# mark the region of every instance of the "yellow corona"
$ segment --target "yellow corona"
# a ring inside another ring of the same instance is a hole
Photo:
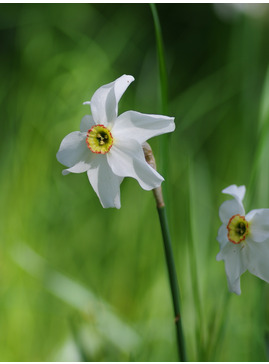
[[[86,141],[88,148],[94,153],[100,154],[104,154],[108,153],[111,148],[113,144],[113,138],[111,133],[110,130],[103,125],[99,124],[100,125],[95,125],[90,129],[89,129],[87,134]]]
[[[245,219],[245,217],[238,214],[233,216],[232,216],[229,221],[227,226],[228,234],[228,239],[234,244],[238,244],[245,240],[246,238],[249,234],[249,224]]]

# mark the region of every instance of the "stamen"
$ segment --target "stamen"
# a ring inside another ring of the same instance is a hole
[[[104,154],[108,153],[111,148],[113,144],[113,138],[109,129],[104,126],[105,125],[98,124],[89,129],[87,134],[86,141],[88,148],[94,153],[100,154]]]

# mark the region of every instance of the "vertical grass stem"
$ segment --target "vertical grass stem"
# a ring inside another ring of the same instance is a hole
[[[161,112],[165,114],[167,114],[168,110],[168,106],[167,104],[168,96],[167,98],[168,92],[167,81],[167,77],[165,61],[163,45],[161,28],[157,11],[155,4],[150,4],[150,7],[152,12],[153,18],[156,37],[158,61],[159,67],[160,90],[161,92]]]
[[[161,186],[153,190],[154,196],[156,200],[159,217],[162,233],[166,262],[168,270],[171,291],[173,302],[175,321],[177,336],[177,343],[179,355],[179,359],[182,361],[187,361],[181,320],[180,309],[179,290],[171,241],[165,204],[163,199]],[[168,112],[168,97],[167,76],[161,28],[157,10],[155,4],[150,4],[150,6],[153,18],[156,38],[159,72],[160,85],[161,103],[161,112],[166,115]],[[166,178],[167,175],[169,162],[168,157],[168,135],[163,135],[161,139],[161,147],[162,163],[161,167],[162,173]],[[146,159],[151,166],[156,169],[155,159],[149,146],[149,154],[144,150]],[[165,196],[168,194],[164,191]]]
[[[165,115],[169,114],[168,113],[168,87],[166,67],[165,60],[164,51],[161,28],[157,10],[155,4],[150,4],[149,3],[153,18],[156,40],[157,53],[159,74],[160,92],[161,109],[160,112]],[[168,144],[169,134],[164,135],[160,136],[160,140],[161,144],[160,146],[162,158],[160,167],[162,175],[165,177],[168,175],[168,166],[169,168],[168,159]],[[166,191],[164,188],[164,194],[166,197]]]

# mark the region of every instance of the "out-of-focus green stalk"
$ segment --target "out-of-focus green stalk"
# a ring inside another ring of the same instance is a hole
[[[159,68],[160,87],[161,93],[161,105],[162,105],[161,109],[162,113],[167,114],[168,108],[167,101],[168,97],[167,96],[168,94],[166,66],[165,63],[164,50],[162,38],[162,33],[158,15],[157,10],[155,4],[150,4],[154,22],[155,32],[156,37],[157,49]]]
[[[76,326],[76,321],[72,318],[71,317],[69,321],[70,325],[71,331],[73,335],[74,341],[75,344],[77,349],[80,356],[81,361],[85,362],[89,362],[91,358],[89,358],[85,350],[81,339],[79,336],[78,328]]]
[[[168,270],[170,286],[172,295],[175,318],[175,322],[177,335],[177,342],[179,357],[180,361],[187,361],[184,339],[181,320],[180,309],[179,290],[171,241],[166,210],[162,194],[161,186],[153,190],[154,194],[157,203],[157,207],[162,233],[166,262]],[[155,4],[150,4],[153,17],[156,38],[160,83],[161,105],[161,111],[164,115],[168,115],[168,97],[167,76],[161,27],[157,11]],[[166,177],[168,174],[168,165],[169,161],[168,154],[168,141],[169,135],[167,133],[161,137],[161,151],[162,161],[161,168],[162,174]],[[164,193],[166,197],[166,189]],[[151,152],[151,156],[154,158]],[[156,170],[156,164],[154,167]]]
[[[198,276],[196,255],[193,232],[194,230],[193,204],[193,199],[192,192],[194,188],[193,183],[194,179],[192,165],[190,159],[188,160],[189,180],[189,218],[190,224],[188,245],[189,249],[191,277],[192,283],[192,287],[195,305],[197,318],[197,323],[198,327],[196,330],[196,337],[198,349],[198,361],[204,361],[206,357],[205,349],[205,326],[202,307],[202,302],[200,293],[199,288]]]
[[[164,51],[161,28],[157,10],[155,4],[149,4],[152,12],[154,24],[156,40],[159,74],[160,89],[161,109],[161,113],[167,116],[168,112],[168,95],[167,76],[165,60]],[[165,134],[160,137],[161,147],[160,145],[162,159],[160,168],[162,174],[165,178],[168,174],[168,143],[169,135]],[[166,190],[163,191],[166,197]]]
[[[260,111],[260,116],[258,122],[258,132],[255,153],[253,159],[249,181],[248,186],[249,193],[246,197],[246,204],[248,204],[250,199],[253,198],[255,187],[259,189],[259,173],[264,172],[264,166],[267,166],[268,162],[268,148],[269,126],[269,101],[268,103],[269,95],[269,67],[268,67],[264,83],[263,90],[261,98]],[[268,201],[268,189],[264,188],[262,191],[262,197],[260,190],[258,194],[259,202]],[[266,183],[266,180],[263,182]]]
[[[209,324],[209,330],[210,334],[207,346],[207,357],[211,362],[217,361],[217,354],[223,345],[223,340],[225,333],[226,328],[227,330],[227,323],[229,319],[229,313],[230,305],[232,294],[226,289],[223,294],[224,295],[220,298],[220,302],[219,306],[211,316],[211,321]]]

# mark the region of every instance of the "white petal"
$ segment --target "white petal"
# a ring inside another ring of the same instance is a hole
[[[96,124],[102,124],[106,126],[110,123],[113,123],[117,116],[118,112],[118,103],[123,94],[127,88],[134,80],[133,76],[124,75],[112,82],[99,88],[94,94],[90,102],[93,118]]]
[[[115,121],[113,128],[113,136],[117,137],[122,137],[126,136],[129,138],[135,139],[137,142],[142,143],[151,138],[158,135],[174,131],[175,127],[174,118],[166,116],[160,115],[143,114],[138,112],[132,111],[127,111],[119,116]]]
[[[240,186],[239,187],[235,185],[232,185],[222,190],[222,193],[228,194],[241,201],[243,200],[246,190],[246,189],[244,185]]]
[[[227,233],[228,234],[227,226],[228,225],[222,224],[218,231],[218,234],[217,239],[220,244],[220,248],[224,247],[224,246],[228,241]]]
[[[93,118],[91,115],[85,115],[82,119],[80,125],[80,131],[82,132],[86,132],[94,125],[95,125]]]
[[[110,167],[107,162],[107,155],[96,155],[91,166],[91,169],[87,172],[89,180],[94,190],[98,196],[101,203],[104,208],[115,207],[119,209],[121,207],[120,200],[120,185],[123,179],[123,178],[115,175],[112,171]]]
[[[234,199],[226,201],[220,206],[219,212],[219,215],[222,222],[227,225],[231,217],[237,214],[239,214],[243,216],[245,215],[245,211],[242,203],[241,200],[237,199]]]
[[[237,294],[241,294],[240,283],[240,277],[247,269],[247,262],[246,249],[242,248],[241,244],[236,245],[230,242],[224,246],[220,251],[217,256],[217,260],[224,260],[225,264],[225,269],[227,277],[229,290]]]
[[[250,222],[250,226],[251,238],[252,239],[256,242],[262,242],[268,239],[269,239],[269,209],[257,209],[249,212],[246,216],[246,220]]]
[[[145,159],[142,147],[134,140],[129,140],[125,139],[124,141],[117,140],[112,147],[110,151],[107,155],[109,164],[115,174],[124,177],[132,177],[136,179],[139,183],[142,188],[146,190],[150,190],[159,186],[162,182],[164,180],[163,177],[148,164]]]
[[[74,165],[74,166],[63,170],[62,173],[64,175],[66,175],[70,173],[81,173],[85,172],[91,168],[91,156],[89,156],[89,152],[88,150],[86,157],[88,157],[88,160],[81,161]]]
[[[67,135],[62,141],[58,152],[56,156],[59,162],[64,165],[68,167],[73,167],[73,166],[82,164],[85,165],[90,163],[92,153],[88,148],[86,142],[86,134],[76,131]],[[74,170],[74,173],[79,173],[83,171],[81,169],[80,172]]]
[[[247,247],[248,249],[249,257],[248,270],[253,274],[269,283],[269,263],[268,265],[269,259],[269,241],[267,240],[266,242],[260,243],[253,242],[249,242]]]

